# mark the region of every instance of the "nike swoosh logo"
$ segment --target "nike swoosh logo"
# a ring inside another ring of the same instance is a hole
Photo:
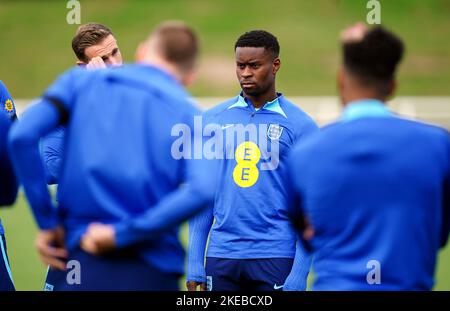
[[[223,130],[230,127],[234,126],[234,124],[228,124],[230,125],[222,126],[221,129]]]
[[[280,289],[284,287],[284,285],[278,286],[277,287],[277,283],[276,285],[275,283],[273,288],[276,290]]]

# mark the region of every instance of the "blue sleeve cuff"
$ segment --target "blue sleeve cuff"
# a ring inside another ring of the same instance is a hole
[[[120,223],[118,223],[114,225],[115,231],[115,239],[116,247],[118,248],[122,248],[130,245],[134,243],[139,240],[139,238],[133,235],[132,231],[129,226],[124,222]]]
[[[291,271],[287,278],[283,287],[283,291],[305,291],[307,288],[307,280],[311,264],[311,254],[305,251],[302,246],[300,242],[297,242],[296,253]]]
[[[59,224],[58,220],[56,216],[50,216],[52,217],[42,218],[43,217],[36,218],[38,225],[41,230],[51,230],[56,228]]]
[[[203,211],[198,214],[189,221],[189,234],[188,257],[188,266],[187,281],[206,282],[206,273],[204,264],[205,258],[205,253],[208,237],[213,221],[213,204],[211,204]]]
[[[186,279],[188,281],[190,281],[202,283],[206,283],[206,272],[204,272],[204,275],[191,275],[187,274]],[[204,268],[203,269],[204,271]]]

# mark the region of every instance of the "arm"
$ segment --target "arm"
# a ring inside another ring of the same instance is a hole
[[[181,223],[196,214],[213,200],[215,192],[215,174],[211,174],[214,170],[214,161],[202,159],[203,160],[186,160],[188,173],[186,183],[162,199],[158,204],[147,211],[144,215],[124,221],[115,225],[116,237],[116,247],[123,247],[146,240],[151,239],[170,228]]]
[[[23,119],[14,125],[9,136],[9,145],[13,160],[14,168],[19,179],[23,184],[26,195],[31,207],[36,220],[40,229],[45,230],[52,230],[56,228],[58,223],[56,211],[51,202],[51,198],[47,188],[45,170],[40,156],[39,147],[40,139],[52,131],[56,129],[58,125],[64,124],[68,121],[71,108],[76,101],[76,96],[78,93],[78,84],[87,73],[87,71],[76,68],[68,71],[63,74],[49,87],[40,101],[30,107],[23,115]]]
[[[76,84],[81,80],[73,76],[85,71],[77,69],[68,71],[59,77],[48,89],[42,100],[28,108],[19,122],[14,123],[9,135],[9,146],[15,172],[22,183],[36,221],[41,230],[38,232],[35,244],[42,261],[46,264],[58,269],[65,270],[64,260],[67,256],[67,251],[64,246],[64,233],[59,225],[56,210],[52,204],[50,194],[47,187],[45,172],[39,151],[39,143],[41,138],[55,129],[58,125],[63,124],[68,120],[70,107],[75,101],[77,91]]]
[[[208,208],[193,218],[189,222],[189,232],[188,255],[188,259],[187,286],[189,291],[195,291],[198,285],[202,288],[200,289],[205,290],[206,276],[205,268],[204,266],[205,252],[208,236],[214,219],[213,214],[213,203]]]
[[[284,284],[283,291],[305,291],[307,287],[307,280],[311,264],[311,254],[304,250],[302,244],[299,239],[296,244],[296,252],[292,268],[290,273],[286,279]]]
[[[184,173],[179,181],[182,185],[164,197],[155,205],[150,208],[143,214],[132,218],[126,219],[113,225],[97,224],[91,224],[82,238],[81,245],[84,250],[93,254],[101,254],[115,248],[123,248],[140,242],[157,238],[157,236],[168,229],[178,225],[185,221],[199,212],[204,208],[213,200],[215,193],[215,188],[217,177],[214,173],[216,170],[216,160],[198,159],[192,159],[192,154],[189,159],[181,158]],[[193,141],[202,140],[203,138],[188,136]],[[192,130],[191,135],[196,134],[203,135]]]
[[[5,115],[0,115],[0,177],[0,206],[5,205],[9,205],[13,204],[16,198],[18,189],[18,183],[13,171],[12,163],[11,162],[7,150],[7,138],[11,123]]]
[[[311,253],[312,248],[309,242],[313,235],[313,229],[308,223],[301,205],[301,198],[299,193],[297,193],[295,182],[295,163],[296,157],[291,154],[288,161],[288,167],[286,175],[286,186],[288,194],[288,213],[298,237],[296,244],[296,251],[292,268],[290,273],[286,279],[283,287],[283,291],[302,291],[306,290],[307,284],[307,278],[310,270],[312,254]]]
[[[442,229],[441,242],[441,246],[442,248],[446,246],[450,232],[450,177],[448,177],[445,183],[444,188],[444,194],[442,220]]]
[[[18,177],[22,181],[26,195],[28,199],[34,215],[40,229],[54,229],[57,225],[57,218],[56,211],[51,202],[51,197],[48,191],[45,176],[45,172],[41,160],[39,152],[39,142],[40,138],[57,126],[59,121],[59,113],[51,103],[45,99],[29,108],[23,115],[21,121],[16,123],[12,128],[9,136],[10,148],[14,167]]]
[[[303,140],[308,137],[315,133],[319,132],[319,128],[316,123],[312,119],[308,117],[308,118],[303,121],[305,122],[299,122],[300,129],[298,129],[295,142],[296,143]]]
[[[113,225],[92,224],[88,228],[87,232],[83,237],[81,243],[82,248],[86,251],[95,254],[106,252],[116,247],[120,248],[135,244],[142,241],[154,239],[161,233],[172,227],[176,226],[196,214],[213,200],[215,193],[215,188],[217,177],[214,173],[216,170],[216,163],[214,160],[200,159],[195,159],[192,154],[187,154],[177,161],[182,161],[179,183],[183,184],[175,190],[169,193],[142,215],[127,219]],[[186,136],[186,144],[198,140],[201,142],[205,139],[194,135],[203,135],[193,130],[190,131],[191,135]],[[189,116],[185,123],[190,125],[193,129],[194,114]]]
[[[18,177],[23,183],[25,192],[40,230],[37,235],[35,244],[41,259],[45,264],[61,270],[65,270],[65,264],[64,259],[67,255],[63,240],[64,232],[58,225],[58,220],[56,211],[51,202],[51,197],[47,188],[44,169],[39,152],[39,142],[41,137],[56,127],[59,121],[59,114],[57,109],[49,102],[45,100],[28,109],[21,120],[14,125],[9,136],[10,150],[13,157],[13,164]]]
[[[302,170],[298,168],[302,152],[298,151],[300,145],[307,141],[312,136],[320,131],[319,128],[313,119],[308,116],[301,122],[298,122],[299,128],[297,126],[294,144],[287,161],[287,168],[285,175],[285,180],[289,181],[285,185],[288,198],[288,210],[290,217],[295,229],[300,233],[300,241],[305,251],[311,252],[312,248],[309,242],[314,235],[314,231],[303,209],[302,204],[301,183],[299,178],[303,177]]]
[[[312,247],[309,242],[314,235],[314,230],[307,216],[303,206],[303,202],[301,184],[300,180],[303,176],[302,170],[298,167],[300,162],[303,160],[301,158],[302,152],[298,150],[300,149],[298,143],[290,152],[287,158],[287,166],[283,174],[285,182],[284,187],[285,187],[287,212],[293,226],[294,230],[296,230],[299,235],[299,240],[302,244],[303,249],[308,252],[312,252]]]
[[[442,222],[441,245],[441,247],[445,247],[447,243],[450,232],[450,137],[447,133],[446,139],[447,137],[447,157],[449,160],[447,171],[447,175],[444,182],[443,195],[443,203]]]
[[[65,132],[63,127],[59,127],[59,128],[48,135],[41,140],[41,156],[43,160],[46,176],[47,184],[57,184],[59,178],[61,167],[62,157],[64,150],[64,136]]]
[[[58,223],[56,211],[51,202],[51,197],[47,188],[45,170],[40,156],[39,147],[40,139],[55,129],[58,125],[63,124],[68,120],[70,107],[75,102],[74,98],[77,93],[76,84],[80,79],[74,76],[86,72],[79,69],[73,69],[61,75],[47,90],[43,98],[25,111],[20,121],[15,123],[10,132],[9,137],[9,145],[15,171],[19,179],[23,184],[26,195],[36,220],[40,229],[45,230],[50,230],[55,229]]]

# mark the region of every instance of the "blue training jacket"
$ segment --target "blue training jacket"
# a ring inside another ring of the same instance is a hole
[[[75,68],[62,75],[45,93],[41,102],[29,108],[23,115],[21,122],[13,127],[10,137],[11,148],[14,154],[14,164],[19,177],[23,182],[26,194],[40,228],[47,229],[62,223],[66,231],[66,243],[69,250],[78,246],[80,238],[89,224],[95,222],[114,224],[116,231],[116,243],[119,248],[130,247],[138,252],[148,263],[165,272],[183,273],[184,252],[178,240],[178,224],[195,214],[211,200],[215,190],[214,174],[208,165],[213,162],[200,159],[189,159],[189,155],[181,157],[173,152],[172,145],[181,138],[179,134],[172,132],[175,126],[184,126],[186,143],[195,138],[193,129],[194,117],[200,113],[191,103],[182,86],[169,74],[155,67],[137,63],[118,68],[90,71]],[[64,157],[59,178],[58,198],[59,208],[53,208],[46,186],[44,169],[39,155],[38,140],[59,126],[66,125]]]
[[[311,243],[313,251],[314,290],[428,290],[432,288],[438,249],[446,243],[450,228],[450,141],[448,131],[438,127],[397,117],[388,111],[381,102],[374,100],[364,100],[349,104],[345,110],[341,121],[326,127],[318,134],[313,136],[297,145],[289,161],[290,180],[301,203],[294,211],[307,215],[316,233]]]
[[[190,221],[188,280],[204,281],[205,277],[203,265],[206,241],[210,231],[210,237],[206,256],[211,257],[238,259],[279,258],[292,258],[304,255],[296,246],[297,236],[288,216],[287,210],[289,197],[283,176],[285,175],[287,155],[293,145],[318,130],[313,120],[303,111],[285,98],[281,93],[276,99],[267,103],[257,111],[251,102],[240,95],[206,112],[204,118],[205,127],[209,124],[218,124],[223,142],[216,150],[218,155],[222,156],[217,174],[219,175],[218,190],[212,207]],[[310,264],[302,262],[302,266],[306,266],[306,276]]]
[[[2,81],[0,81],[0,155],[0,206],[13,204],[16,198],[18,189],[18,185],[9,156],[7,146],[7,139],[9,130],[13,120],[17,119],[16,115],[15,106],[12,98]],[[4,230],[0,219],[0,234],[4,234]]]

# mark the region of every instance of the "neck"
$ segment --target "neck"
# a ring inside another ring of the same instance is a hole
[[[252,103],[255,108],[261,108],[265,104],[274,100],[277,98],[277,94],[275,90],[275,89],[274,85],[273,87],[263,94],[257,95],[249,95],[244,92],[244,97],[250,99]]]
[[[360,100],[367,99],[375,99],[384,102],[386,101],[386,97],[378,94],[372,90],[368,89],[357,89],[353,88],[351,92],[344,93],[341,95],[342,103],[344,107],[348,105],[349,103]]]
[[[138,62],[142,63],[156,67],[164,71],[175,78],[175,79],[181,83],[183,83],[183,77],[180,73],[175,66],[168,62],[164,59],[156,55],[147,55]]]
[[[344,78],[340,88],[341,100],[344,107],[348,105],[348,103],[360,100],[367,99],[376,99],[385,102],[386,100],[386,96],[380,94],[380,93],[376,88],[372,87],[368,87],[362,84],[352,75],[348,73],[344,75]]]

